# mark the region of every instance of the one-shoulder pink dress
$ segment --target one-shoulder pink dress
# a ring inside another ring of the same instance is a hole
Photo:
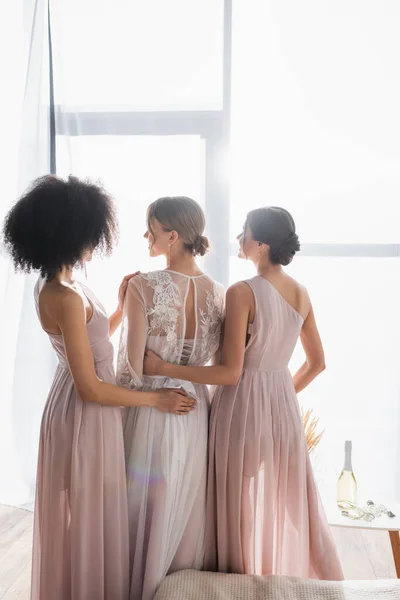
[[[226,572],[269,575],[274,574],[333,580],[343,580],[342,568],[314,480],[297,398],[288,365],[303,325],[303,318],[278,292],[268,280],[258,276],[246,282],[253,292],[255,300],[255,319],[249,330],[250,338],[246,349],[242,376],[236,386],[218,387],[212,403],[210,430],[210,452],[208,486],[208,503],[205,569]]]

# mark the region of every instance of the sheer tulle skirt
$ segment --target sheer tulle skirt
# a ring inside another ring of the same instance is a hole
[[[151,600],[158,586],[167,574],[184,569],[199,569],[203,566],[206,492],[209,393],[206,386],[195,386],[198,402],[196,409],[186,416],[170,415],[148,407],[132,408],[126,412],[124,429],[127,470],[131,573],[131,600]]]

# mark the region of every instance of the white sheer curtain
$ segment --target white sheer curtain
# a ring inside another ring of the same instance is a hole
[[[234,2],[231,184],[231,237],[240,230],[246,210],[264,204],[282,205],[291,211],[297,223],[299,236],[304,245],[304,254],[293,262],[290,272],[309,288],[326,351],[327,371],[299,397],[303,406],[313,408],[325,433],[315,455],[315,468],[326,505],[335,502],[336,483],[343,461],[345,439],[353,440],[353,467],[358,480],[360,501],[371,499],[377,502],[400,500],[400,385],[399,358],[400,328],[400,143],[400,79],[398,65],[400,50],[400,5],[394,1],[370,2],[355,0],[330,3],[314,0],[250,0]],[[252,273],[251,267],[231,257],[231,281]],[[300,351],[293,359],[293,369],[298,365],[302,357]]]
[[[142,237],[145,229],[145,209],[152,200],[167,194],[187,194],[197,199],[212,212],[213,200],[226,194],[226,188],[219,180],[217,159],[225,142],[222,119],[223,1],[219,0],[186,1],[180,0],[141,2],[130,0],[99,2],[92,0],[17,0],[5,9],[0,21],[3,47],[1,67],[2,82],[7,82],[1,113],[4,123],[0,145],[5,175],[0,210],[1,219],[18,194],[35,178],[50,171],[50,139],[56,143],[57,174],[99,178],[116,197],[121,225],[121,244],[110,261],[94,260],[89,269],[89,282],[110,310],[115,308],[117,289],[122,276],[131,270],[153,268],[162,263],[147,262],[147,246]],[[45,336],[38,325],[32,300],[32,289],[35,278],[15,275],[6,255],[0,257],[2,303],[0,349],[2,385],[0,411],[0,503],[31,507],[33,502],[40,419],[54,370],[55,360]],[[51,17],[56,112],[56,138],[50,136],[50,88],[48,13]],[[229,234],[227,229],[216,249],[225,245],[224,261],[228,260]],[[218,271],[218,252],[210,260]]]
[[[334,502],[336,480],[341,467],[345,438],[353,441],[355,470],[362,500],[400,500],[400,404],[398,362],[400,279],[399,260],[400,174],[400,79],[398,73],[400,7],[395,1],[322,3],[317,0],[233,0],[232,71],[230,67],[230,2],[226,0],[108,0],[50,0],[55,85],[57,173],[100,178],[116,197],[121,221],[121,243],[111,260],[96,260],[88,267],[89,282],[109,309],[115,308],[117,286],[123,273],[157,267],[148,259],[143,234],[145,209],[154,198],[168,194],[190,194],[205,206],[214,251],[204,267],[224,283],[252,275],[251,267],[235,258],[234,238],[248,209],[265,204],[281,204],[293,212],[305,250],[289,270],[309,287],[327,354],[328,371],[299,397],[303,405],[312,407],[325,433],[314,457],[317,476],[326,504]],[[1,257],[2,336],[1,344],[2,401],[0,405],[0,502],[23,504],[32,499],[39,419],[53,369],[46,340],[34,320],[30,279],[12,275],[7,261]],[[48,169],[48,78],[47,1],[25,0],[24,24],[30,50],[25,86],[19,176],[16,161],[6,167],[10,191],[0,199],[2,215],[16,190]],[[2,148],[12,149],[20,117],[11,125],[10,113],[18,110],[18,101],[8,101],[3,129],[12,133],[1,138]],[[232,99],[230,170],[230,201],[222,169]],[[6,36],[10,19],[21,22],[20,0],[0,23]],[[19,52],[21,38],[8,38],[4,56]],[[4,73],[12,89],[13,66],[4,62]],[[300,350],[293,359],[293,369],[301,359]]]
[[[0,258],[1,325],[0,348],[1,382],[0,425],[0,503],[31,507],[34,495],[39,423],[54,368],[54,360],[47,341],[39,328],[33,306],[32,295],[34,278],[15,274],[7,257],[2,254]],[[9,3],[1,9],[3,13],[0,24],[2,99],[1,97],[2,134],[0,140],[2,163],[2,193],[0,201],[0,213],[1,221],[18,194],[36,177],[49,171],[49,96],[47,20],[47,2],[43,0],[26,0]]]

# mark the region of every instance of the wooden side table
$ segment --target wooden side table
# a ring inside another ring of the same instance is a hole
[[[385,505],[395,514],[395,518],[390,518],[385,515],[376,518],[370,522],[362,520],[353,520],[346,517],[342,516],[340,509],[335,505],[329,510],[327,510],[327,516],[330,526],[335,527],[339,527],[370,530],[383,530],[389,533],[393,556],[397,576],[400,580],[400,505],[391,505]]]

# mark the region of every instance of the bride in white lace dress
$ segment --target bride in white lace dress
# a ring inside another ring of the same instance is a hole
[[[188,197],[160,198],[148,208],[148,237],[150,256],[166,255],[169,269],[139,275],[129,282],[125,303],[125,312],[119,352],[117,378],[119,385],[132,389],[144,390],[167,387],[183,387],[197,402],[195,409],[186,414],[178,415],[166,414],[151,408],[128,409],[124,431],[127,473],[130,538],[131,582],[130,600],[151,600],[160,582],[169,573],[187,568],[201,569],[203,564],[206,493],[208,414],[210,399],[207,386],[158,377],[143,377],[143,361],[146,347],[169,361],[177,364],[201,366],[211,362],[219,348],[224,312],[224,289],[200,271],[195,261],[195,255],[205,255],[209,242],[203,235],[205,225],[204,214],[200,206]]]

